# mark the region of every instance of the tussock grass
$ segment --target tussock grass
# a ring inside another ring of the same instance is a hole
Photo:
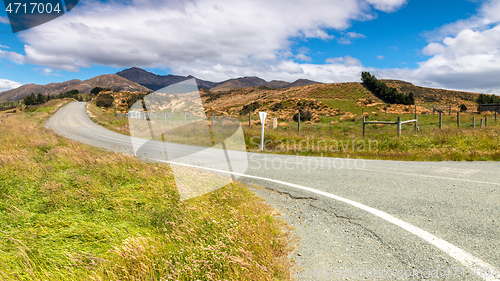
[[[461,126],[459,130],[456,126],[456,116],[443,116],[443,129],[439,130],[438,126],[437,115],[419,116],[419,133],[415,134],[413,124],[403,125],[401,137],[397,137],[396,125],[366,125],[366,137],[363,141],[361,121],[354,121],[342,120],[342,117],[326,118],[320,124],[302,124],[300,136],[297,130],[297,123],[289,123],[289,127],[281,126],[274,130],[266,127],[265,136],[265,152],[270,153],[288,154],[375,159],[422,161],[495,161],[500,160],[500,122],[494,123],[494,116],[488,116],[488,127],[479,128],[479,118],[485,117],[481,115],[476,115],[476,128],[472,128],[472,115],[461,115]],[[242,122],[248,151],[260,152],[260,126],[249,127]],[[390,115],[370,116],[370,120],[395,121],[398,115]],[[413,115],[402,116],[403,120],[413,119]]]
[[[62,101],[50,101],[46,106],[31,109],[27,112],[8,115],[0,113],[0,220],[0,280],[260,280],[289,280],[287,237],[282,230],[284,224],[273,217],[273,210],[239,183],[234,183],[212,193],[185,201],[179,200],[171,170],[168,166],[141,162],[130,156],[107,152],[59,137],[43,127],[43,122],[61,105]]]
[[[458,130],[456,123],[456,115],[443,115],[443,130],[439,130],[438,115],[419,115],[419,133],[415,134],[413,124],[407,124],[402,126],[402,136],[398,138],[395,125],[366,125],[366,137],[363,141],[361,117],[353,114],[331,117],[321,117],[321,122],[309,124],[302,122],[300,136],[297,130],[297,123],[293,122],[280,121],[277,129],[265,128],[265,152],[270,153],[302,155],[394,160],[425,161],[500,161],[500,116],[497,123],[494,122],[494,114],[461,114],[461,126]],[[260,152],[260,140],[261,128],[260,124],[254,123],[249,128],[247,116],[240,119],[243,128],[247,149],[253,152]],[[96,113],[95,121],[117,132],[122,132],[118,126],[113,125],[114,122],[126,122],[126,118],[119,118],[112,116],[101,109],[95,107]],[[414,114],[387,114],[381,113],[368,115],[367,120],[390,121],[395,121],[399,115],[404,120],[414,119]],[[488,127],[479,128],[480,118],[488,117]],[[472,119],[475,115],[476,127],[472,129]]]

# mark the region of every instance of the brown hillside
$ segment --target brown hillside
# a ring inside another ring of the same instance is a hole
[[[406,94],[412,92],[416,95],[417,103],[427,103],[450,104],[455,104],[461,102],[475,102],[480,94],[476,93],[441,89],[430,88],[417,86],[411,83],[403,81],[397,80],[383,80],[387,85],[387,86],[396,88],[399,91]]]
[[[137,91],[144,92],[150,92],[151,90],[137,83],[128,80],[115,74],[111,74],[109,75],[101,75],[84,81],[76,80],[72,80],[60,83],[54,83],[43,85],[30,84],[21,86],[21,87],[0,93],[0,101],[15,100],[20,100],[33,93],[36,94],[40,93],[48,95],[55,95],[76,89],[81,93],[89,93],[93,87],[109,88],[115,91],[128,91],[133,92]]]

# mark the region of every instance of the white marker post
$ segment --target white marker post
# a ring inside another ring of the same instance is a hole
[[[261,151],[263,151],[264,147],[264,129],[265,121],[267,114],[267,112],[259,112],[260,119],[262,127],[261,138]]]

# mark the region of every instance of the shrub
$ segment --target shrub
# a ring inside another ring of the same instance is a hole
[[[309,121],[311,120],[313,116],[312,117],[312,112],[308,110],[306,111],[305,111],[301,109],[299,110],[300,114],[300,121]],[[296,113],[295,115],[294,113],[293,120],[296,122],[298,122],[298,113]]]
[[[280,102],[276,102],[276,103],[272,105],[271,109],[273,110],[271,111],[277,111],[281,109],[283,109],[283,104]]]
[[[260,103],[257,101],[255,101],[242,107],[242,109],[240,111],[240,115],[243,115],[248,114],[249,111],[253,112],[254,111],[260,107]]]
[[[95,100],[98,107],[103,107],[108,108],[112,107],[114,102],[114,98],[112,94],[108,92],[103,92],[105,93],[99,93]]]

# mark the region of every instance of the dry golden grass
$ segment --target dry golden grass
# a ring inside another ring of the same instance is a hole
[[[354,114],[353,114],[349,112],[345,112],[343,116],[340,117],[340,121],[345,122],[351,122],[356,120],[356,116],[358,115]]]
[[[130,156],[107,152],[65,139],[43,128],[43,123],[62,102],[51,101],[46,105],[33,108],[21,114],[0,114],[0,151],[0,263],[0,280],[258,280],[289,279],[287,236],[283,230],[284,224],[273,217],[273,210],[241,184],[236,182],[209,194],[180,202],[170,167],[164,165],[144,163]]]

